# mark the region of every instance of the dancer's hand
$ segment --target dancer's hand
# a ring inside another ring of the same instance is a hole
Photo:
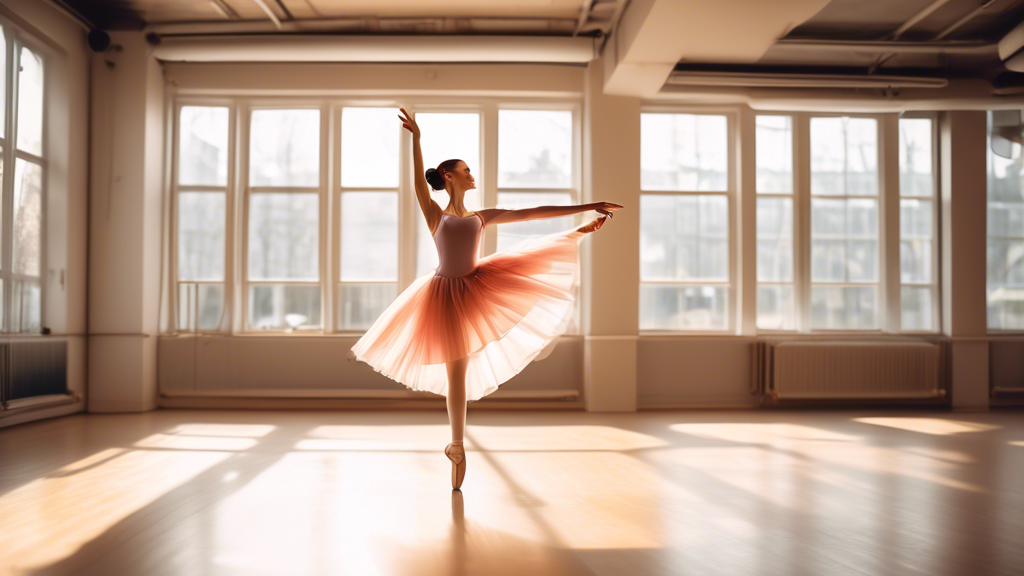
[[[416,137],[420,136],[420,130],[413,117],[404,110],[404,108],[400,108],[401,112],[406,116],[401,115],[400,113],[399,117],[402,121],[405,128],[412,132],[413,136]]]
[[[601,228],[609,216],[602,216],[576,229],[585,233],[590,233],[595,231]]]
[[[594,207],[593,209],[609,217],[613,217],[614,216],[613,212],[617,210],[622,208],[623,206],[618,204],[607,202],[598,202],[593,205]]]

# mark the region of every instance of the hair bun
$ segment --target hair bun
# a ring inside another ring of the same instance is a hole
[[[428,168],[425,172],[425,178],[434,190],[440,190],[445,189],[444,180],[440,173],[434,168]]]

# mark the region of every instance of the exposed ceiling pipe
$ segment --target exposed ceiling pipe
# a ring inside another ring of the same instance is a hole
[[[332,35],[271,35],[242,36],[166,37],[153,48],[153,57],[165,61],[211,62],[485,62],[586,63],[595,58],[595,39],[588,37],[521,36],[425,35],[416,36]]]
[[[943,39],[954,31],[960,28],[964,24],[972,19],[977,15],[991,6],[996,0],[988,0],[961,18],[939,33],[932,41],[939,41]]]
[[[145,27],[144,32],[154,32],[163,37],[227,34],[251,34],[279,32],[285,33],[334,32],[358,32],[370,29],[370,18],[349,18],[298,19],[281,22],[281,27],[277,28],[272,22],[265,20],[244,20],[228,22],[193,22],[152,24]],[[440,18],[377,18],[378,30],[388,32],[410,32],[414,30],[418,33],[428,30],[440,33],[455,32],[461,23],[466,23],[470,29],[479,32],[545,32],[555,35],[571,35],[578,25],[577,19],[507,18]]]
[[[823,50],[868,53],[889,53],[936,54],[940,53],[982,55],[995,55],[997,51],[997,44],[971,41],[937,42],[903,42],[881,41],[857,41],[843,40],[835,41],[811,39],[781,39],[776,42],[776,46],[788,49],[819,51]]]
[[[941,78],[887,76],[804,74],[768,74],[688,71],[676,71],[671,74],[665,84],[694,86],[747,87],[823,88],[942,88],[948,85],[948,80]]]

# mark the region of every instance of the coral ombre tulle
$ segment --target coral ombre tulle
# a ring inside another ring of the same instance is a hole
[[[434,235],[441,263],[434,272],[418,278],[394,300],[350,351],[349,357],[368,363],[375,370],[412,389],[448,396],[447,362],[469,356],[466,378],[467,401],[475,401],[489,394],[525,368],[532,361],[546,357],[569,325],[579,287],[579,241],[587,234],[578,228],[522,241],[511,248],[476,260],[484,222],[478,213],[464,218],[444,214]]]

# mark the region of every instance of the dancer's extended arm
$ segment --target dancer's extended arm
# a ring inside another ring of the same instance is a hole
[[[604,202],[596,202],[587,204],[566,206],[541,206],[516,210],[488,209],[478,211],[487,223],[508,223],[532,220],[561,217],[591,210],[596,210],[611,217],[613,211],[621,208],[623,206],[614,203]]]
[[[402,118],[404,127],[412,133],[413,139],[414,183],[418,203],[427,222],[429,230],[433,233],[442,217],[442,208],[430,197],[429,186],[425,178],[425,170],[423,164],[420,142],[420,132],[418,126],[413,118],[403,108],[399,108],[406,116]]]

